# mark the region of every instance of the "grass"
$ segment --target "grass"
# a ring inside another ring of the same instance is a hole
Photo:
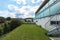
[[[50,40],[45,34],[46,31],[43,29],[33,24],[24,24],[18,27],[14,30],[6,35],[5,37],[1,38],[1,40]]]

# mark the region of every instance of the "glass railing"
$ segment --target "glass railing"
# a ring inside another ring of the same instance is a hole
[[[36,16],[36,18],[41,18],[46,16],[51,15],[57,14],[57,12],[60,8],[60,2],[58,2],[58,3],[49,8],[43,12],[41,13],[38,12]]]
[[[56,13],[60,8],[60,2],[56,4],[50,8],[50,14],[53,15],[51,14],[56,14]]]
[[[39,13],[43,11],[45,9],[50,5],[56,1],[57,0],[50,0],[42,9],[37,13]]]

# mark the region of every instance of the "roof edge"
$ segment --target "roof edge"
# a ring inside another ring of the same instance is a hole
[[[36,13],[42,8],[43,8],[44,5],[48,2],[50,1],[48,0],[44,0],[42,4],[40,6],[35,13]]]

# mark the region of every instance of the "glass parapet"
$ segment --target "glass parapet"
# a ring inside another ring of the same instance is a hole
[[[50,8],[50,14],[52,15],[53,14],[57,14],[60,9],[60,2],[56,4]]]
[[[52,6],[46,10],[41,13],[40,12],[40,11],[37,13],[35,17],[37,18],[41,18],[49,15],[53,15],[58,13],[59,10],[60,12],[60,2],[58,2],[58,3]],[[49,2],[53,1],[52,4],[55,0],[54,1],[52,0]],[[43,6],[46,8],[47,6]],[[45,4],[47,5],[49,3]],[[51,4],[51,3],[50,2],[50,4]],[[42,9],[43,11],[43,8]]]
[[[39,12],[39,13],[43,11],[45,9],[50,5],[56,1],[57,0],[50,0]]]

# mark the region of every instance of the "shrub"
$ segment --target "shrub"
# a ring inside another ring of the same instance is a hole
[[[0,17],[0,23],[4,23],[5,22],[5,18],[4,17]]]
[[[9,21],[12,19],[9,17],[7,17],[6,20]]]
[[[5,34],[9,32],[9,24],[8,23],[4,23],[3,33]]]
[[[0,28],[0,37],[2,34],[2,30]]]
[[[12,20],[10,24],[10,28],[11,30],[22,24],[23,23],[19,20],[16,19]]]
[[[12,20],[7,22],[5,22],[2,24],[1,25],[0,32],[0,36],[1,36],[11,31],[15,28],[21,25],[22,23],[22,21],[15,19]]]

